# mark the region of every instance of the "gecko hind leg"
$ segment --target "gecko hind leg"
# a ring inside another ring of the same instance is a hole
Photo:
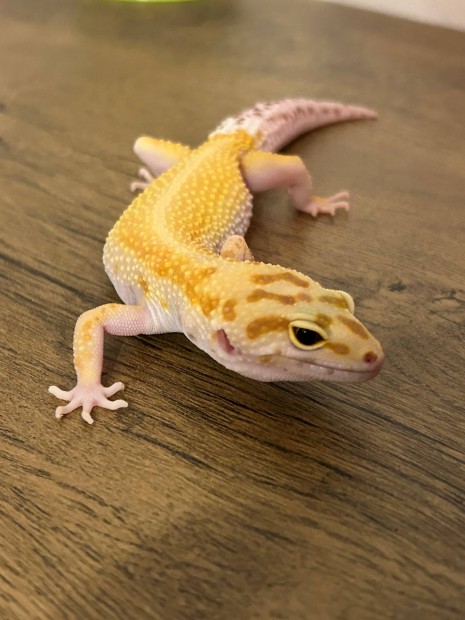
[[[350,206],[348,192],[342,191],[326,198],[313,195],[313,187],[311,178],[303,162],[299,157],[258,151],[251,151],[242,158],[242,171],[246,184],[252,192],[260,192],[280,187],[287,186],[291,198],[296,208],[301,211],[315,216],[324,213],[334,215],[337,209],[349,210]]]
[[[154,179],[168,170],[182,158],[190,152],[190,147],[181,144],[163,140],[156,139],[144,136],[137,139],[134,145],[134,152],[145,165],[145,167],[139,169],[138,174],[140,179],[132,182],[130,188],[132,192],[145,189],[151,184]]]

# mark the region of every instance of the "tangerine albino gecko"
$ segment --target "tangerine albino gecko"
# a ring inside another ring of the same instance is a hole
[[[307,276],[289,268],[255,261],[244,239],[252,213],[252,194],[285,185],[296,208],[314,216],[349,208],[347,191],[328,198],[312,197],[312,182],[300,157],[274,153],[301,133],[335,122],[377,117],[373,111],[361,107],[296,98],[258,105],[224,121],[196,150],[176,143],[144,137],[137,140],[133,149],[147,167],[140,170],[141,179],[132,184],[132,190],[143,190],[121,216],[107,237],[103,258],[105,268],[123,304],[110,303],[83,313],[77,320],[74,337],[74,361],[78,384],[68,392],[51,385],[49,392],[69,403],[56,409],[57,419],[81,406],[83,419],[92,424],[91,410],[97,406],[113,410],[128,406],[124,400],[108,400],[125,386],[119,382],[104,388],[101,383],[104,331],[118,336],[180,332],[224,367],[260,381],[300,380],[363,381],[376,376],[383,363],[382,347],[354,315],[353,297],[342,291],[325,289]]]

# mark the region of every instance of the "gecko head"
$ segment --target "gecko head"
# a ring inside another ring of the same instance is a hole
[[[380,344],[354,315],[354,302],[346,292],[325,289],[309,278],[297,272],[279,267],[254,263],[253,272],[243,279],[239,289],[233,285],[230,296],[222,302],[210,335],[208,346],[204,347],[211,356],[226,367],[246,376],[263,381],[275,381],[290,380],[296,381],[319,380],[342,382],[361,382],[375,377],[381,369],[384,355]]]

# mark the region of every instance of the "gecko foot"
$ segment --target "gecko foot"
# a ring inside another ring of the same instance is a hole
[[[138,176],[142,179],[134,181],[130,184],[130,192],[143,191],[151,184],[155,177],[145,168],[140,168],[138,172]]]
[[[334,217],[336,209],[344,209],[348,211],[350,207],[349,200],[349,193],[345,191],[342,191],[327,198],[316,196],[312,196],[310,203],[304,207],[301,207],[300,210],[315,217],[319,214],[328,214]]]
[[[110,401],[109,398],[119,391],[124,389],[124,384],[118,381],[109,387],[105,387],[98,383],[92,384],[77,384],[71,391],[64,391],[55,386],[50,386],[48,391],[58,398],[69,401],[67,405],[56,407],[55,416],[58,420],[65,415],[79,407],[82,407],[82,418],[88,423],[92,425],[94,421],[90,414],[92,410],[96,406],[111,410],[115,410],[123,407],[127,407],[128,403],[123,400]]]

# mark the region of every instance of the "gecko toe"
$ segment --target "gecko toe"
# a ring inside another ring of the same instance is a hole
[[[89,424],[93,424],[94,422],[93,417],[92,419],[91,414],[92,406],[88,407],[83,407],[81,415],[82,419]]]
[[[57,407],[55,412],[55,416],[57,419],[61,419],[61,418],[75,409],[80,405],[79,403],[72,401],[71,401],[66,405]]]
[[[128,407],[128,403],[127,402],[123,400],[119,400],[113,401],[106,400],[104,404],[100,405],[110,410],[116,410],[120,408],[124,408]]]
[[[103,393],[106,398],[110,398],[112,396],[117,392],[121,390],[124,390],[124,384],[121,382],[117,382],[112,385],[108,387],[103,389]]]
[[[48,392],[60,399],[65,400],[70,400],[71,396],[71,391],[65,391],[61,389],[56,386],[53,385],[48,388]]]

